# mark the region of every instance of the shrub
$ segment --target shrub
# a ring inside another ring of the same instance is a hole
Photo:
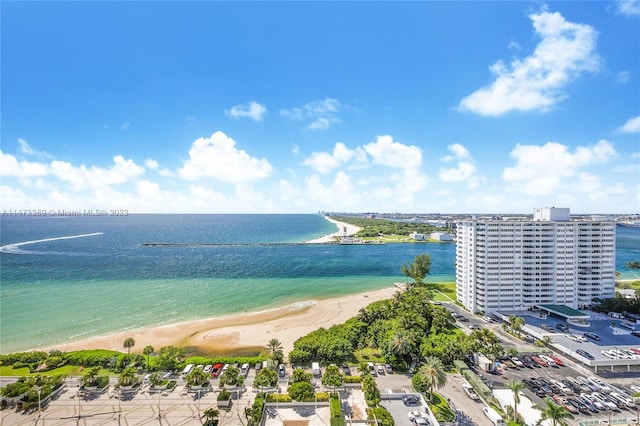
[[[227,401],[231,399],[231,394],[228,390],[224,389],[220,392],[220,393],[217,398],[218,401]]]
[[[369,420],[377,420],[377,425],[382,426],[394,426],[395,424],[393,418],[389,412],[383,407],[378,407],[374,408],[367,408],[367,415]]]

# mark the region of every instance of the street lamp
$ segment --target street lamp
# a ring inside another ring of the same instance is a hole
[[[38,389],[37,394],[38,392],[38,420],[41,416],[41,389]]]

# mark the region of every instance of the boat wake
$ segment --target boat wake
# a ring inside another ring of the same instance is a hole
[[[58,237],[36,240],[29,241],[10,244],[0,246],[0,253],[21,254],[28,254],[32,252],[19,249],[21,246],[45,242],[88,237],[102,235],[104,234],[101,232],[97,232],[95,233],[83,234],[77,235]]]

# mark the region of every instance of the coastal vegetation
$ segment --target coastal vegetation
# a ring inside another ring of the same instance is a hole
[[[382,219],[368,218],[357,216],[330,216],[331,219],[341,222],[346,223],[360,227],[361,229],[355,236],[365,239],[368,238],[373,238],[377,239],[383,236],[397,236],[408,237],[411,233],[415,232],[423,234],[430,234],[436,232],[449,232],[444,228],[425,223],[409,221],[398,221]]]

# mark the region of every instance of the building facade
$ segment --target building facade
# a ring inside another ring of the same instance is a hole
[[[615,235],[616,225],[614,220],[598,219],[571,220],[569,209],[545,208],[534,210],[533,219],[490,217],[465,220],[457,222],[456,267],[457,299],[471,312],[512,311],[523,310],[538,304],[562,304],[578,309],[591,305],[594,298],[608,298],[614,296],[615,276]]]

